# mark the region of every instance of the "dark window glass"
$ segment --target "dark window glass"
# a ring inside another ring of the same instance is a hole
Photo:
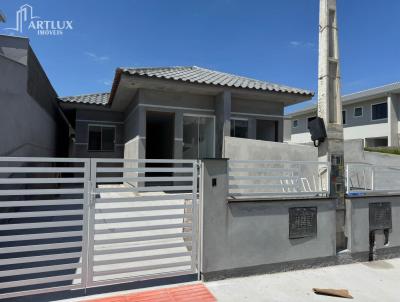
[[[354,110],[354,115],[355,117],[359,117],[363,115],[363,108],[361,107],[356,107]]]
[[[342,120],[343,124],[346,124],[346,112],[344,109],[342,112]]]
[[[114,151],[115,130],[115,128],[113,127],[105,127],[103,128],[102,129],[102,151]]]
[[[294,120],[293,123],[293,128],[299,127],[298,126],[298,120]]]
[[[387,103],[379,103],[381,104],[376,104],[372,105],[372,120],[384,119],[387,118]]]
[[[94,126],[90,126],[89,129],[89,142],[88,149],[91,151],[101,151],[101,127]]]
[[[231,120],[231,137],[246,138],[248,138],[248,121],[244,120]]]
[[[89,135],[88,150],[91,151],[114,151],[115,137],[115,128],[113,127],[91,126],[89,126]]]

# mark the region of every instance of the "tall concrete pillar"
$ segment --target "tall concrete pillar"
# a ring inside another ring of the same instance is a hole
[[[345,190],[344,173],[344,149],[343,134],[342,107],[340,83],[339,47],[338,42],[337,11],[336,0],[320,0],[319,48],[318,107],[318,116],[324,120],[327,132],[327,139],[319,145],[318,153],[320,161],[327,161],[331,163],[331,174],[324,177],[329,177],[331,197],[336,197],[338,201],[337,206],[337,250],[346,249],[346,239],[344,235],[345,219],[345,211],[344,194]]]
[[[391,94],[389,94],[387,98],[388,114],[388,146],[393,147],[398,147],[399,145],[399,137],[398,133],[399,127],[398,128],[399,119],[399,115],[398,111],[399,111],[397,99],[397,95]]]
[[[231,92],[225,91],[217,96],[215,100],[216,129],[216,158],[221,158],[223,154],[224,146],[224,136],[230,136],[230,129],[231,107]]]

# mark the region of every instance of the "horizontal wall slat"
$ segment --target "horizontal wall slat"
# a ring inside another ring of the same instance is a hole
[[[119,172],[144,172],[142,173],[151,172],[162,172],[169,173],[176,172],[187,173],[191,173],[193,172],[193,168],[174,168],[170,167],[172,168],[97,168],[95,172],[102,173],[108,172],[109,173],[114,172],[112,173]]]
[[[171,200],[192,199],[193,195],[188,193],[186,194],[173,194],[163,195],[141,196],[134,197],[116,198],[96,198],[96,203],[105,203],[122,202],[126,202],[147,201],[152,201]]]
[[[91,161],[89,159],[79,158],[71,158],[51,157],[0,157],[0,162],[51,162],[55,162],[76,163],[83,163]]]
[[[83,288],[82,284],[74,284],[72,285],[61,286],[55,287],[45,288],[30,290],[21,291],[17,291],[1,294],[0,295],[0,299],[4,299],[27,296],[31,296],[44,293],[47,294],[52,292],[56,292]]]
[[[0,231],[10,230],[31,229],[36,229],[54,227],[60,227],[77,226],[81,226],[83,225],[83,221],[79,220],[75,220],[71,221],[64,221],[48,222],[26,223],[14,224],[10,224],[0,225]]]
[[[98,184],[99,183],[105,183],[126,182],[156,182],[154,181],[161,182],[174,182],[186,181],[190,182],[193,181],[193,177],[171,177],[167,176],[165,177],[99,177],[96,179]]]
[[[0,184],[48,184],[67,183],[82,183],[86,181],[85,178],[76,178],[70,177],[72,178],[0,178]]]
[[[180,252],[182,253],[161,254],[147,256],[135,257],[127,258],[123,258],[104,260],[94,261],[94,266],[98,266],[114,264],[125,263],[139,262],[141,261],[156,260],[172,258],[185,257],[190,257],[192,253],[188,252]]]
[[[13,196],[32,195],[50,195],[71,194],[81,194],[85,193],[83,188],[78,188],[80,189],[36,189],[16,190],[0,190],[0,196]]]
[[[319,165],[326,165],[330,164],[328,162],[318,161],[299,161],[271,160],[229,160],[229,163],[236,164],[242,163],[245,164],[252,164],[250,163],[258,164],[267,163],[278,164],[282,163],[283,164],[295,164],[312,165],[310,164]]]
[[[151,187],[138,187],[112,188],[96,188],[95,191],[97,193],[102,193],[121,192],[152,192],[173,191],[190,191],[194,188],[191,186],[153,186]]]
[[[167,234],[155,235],[147,236],[125,237],[113,239],[95,239],[95,245],[104,245],[108,244],[125,243],[137,242],[144,241],[148,241],[164,239],[185,238],[189,238],[193,237],[191,232],[186,232],[184,233]]]
[[[185,243],[181,242],[183,243],[175,243],[167,244],[153,245],[145,246],[133,247],[125,248],[111,249],[107,249],[95,250],[94,255],[102,255],[115,254],[126,253],[142,251],[149,250],[156,250],[172,248],[180,247],[184,247],[191,246],[191,244]]]
[[[182,159],[122,159],[94,158],[96,159],[92,159],[97,163],[130,163],[134,162],[145,163],[166,163],[185,164],[193,164],[197,162],[196,160]]]
[[[14,276],[30,274],[37,273],[51,272],[64,270],[81,268],[81,264],[77,263],[71,263],[69,264],[54,265],[29,268],[19,269],[15,269],[0,271],[0,277]]]
[[[241,185],[243,184],[238,185],[234,184],[235,185],[229,185],[229,189],[245,189],[264,188],[282,188],[293,187],[297,187],[300,185],[298,184],[289,184],[283,183],[285,184],[247,184]]]
[[[296,180],[300,177],[282,176],[247,176],[233,175],[228,177],[231,180],[276,180],[274,179],[283,180]]]
[[[136,227],[122,228],[124,227],[117,228],[110,226],[106,229],[95,229],[95,234],[103,234],[114,233],[112,234],[118,233],[131,232],[146,231],[151,230],[170,229],[177,228],[190,227],[191,225],[192,224],[187,224],[181,223],[183,224],[176,224],[156,225],[144,226],[140,227]]]
[[[325,191],[322,191],[318,192],[268,192],[248,193],[229,193],[230,196],[240,196],[244,197],[251,196],[257,196],[261,197],[268,196],[281,197],[293,195],[300,195],[311,196],[315,196],[319,194],[327,194],[327,192]]]
[[[67,167],[0,167],[0,173],[83,173],[85,172],[85,168]]]
[[[73,258],[79,259],[82,255],[83,254],[79,252],[75,252],[73,253],[51,254],[52,255],[34,256],[24,257],[14,258],[0,259],[0,265],[8,265],[26,263],[32,263],[44,261],[60,260],[69,259],[75,259]]]
[[[45,211],[23,212],[16,212],[0,213],[0,219],[15,218],[24,218],[43,217],[48,217],[52,216],[55,217],[64,216],[68,216],[83,215],[85,211],[81,210],[59,210],[57,211]]]
[[[97,209],[96,208],[96,213],[105,213],[103,214],[112,213],[130,212],[147,211],[165,210],[184,209],[191,209],[191,205],[168,205],[164,206],[139,206],[133,207],[117,208]]]
[[[145,266],[137,267],[133,267],[121,269],[112,270],[100,271],[96,271],[94,272],[94,276],[114,275],[118,274],[134,272],[146,271],[159,269],[168,268],[179,267],[192,265],[191,264],[190,260],[185,262],[181,262],[162,264]]]
[[[148,216],[131,217],[115,218],[100,218],[95,220],[96,225],[99,224],[116,223],[125,222],[146,221],[162,220],[171,219],[177,219],[190,218],[193,216],[188,214],[186,215],[182,214],[178,214],[176,215],[168,215]]]
[[[11,253],[21,252],[34,251],[49,250],[67,248],[82,247],[82,243],[83,242],[80,241],[76,242],[57,243],[49,244],[43,244],[24,246],[20,246],[4,248],[0,248],[0,254]]]
[[[39,206],[56,205],[60,206],[67,205],[83,205],[84,201],[83,199],[51,199],[49,200],[35,200],[13,201],[0,201],[0,207],[24,207]]]
[[[44,284],[61,281],[72,281],[77,279],[81,279],[82,275],[80,274],[68,274],[70,275],[65,275],[48,277],[31,279],[18,281],[13,281],[0,283],[0,288],[3,289],[16,287],[32,285]]]
[[[72,231],[70,232],[62,232],[44,233],[36,234],[16,235],[4,236],[0,236],[0,242],[8,242],[15,241],[30,240],[45,239],[62,238],[75,237],[82,236],[84,232],[80,231]]]
[[[279,172],[290,172],[290,173],[294,172],[298,172],[298,170],[296,169],[277,168],[252,168],[246,167],[248,168],[229,168],[229,171],[232,172],[263,172],[274,171],[274,173]]]

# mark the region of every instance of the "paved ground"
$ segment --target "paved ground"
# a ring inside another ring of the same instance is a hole
[[[314,295],[311,288],[325,288],[348,289],[354,298],[352,301],[368,302],[396,302],[400,301],[400,259],[391,259],[393,260],[379,261],[372,263],[362,263],[338,266],[309,270],[281,273],[275,274],[233,279],[207,283],[207,287],[214,295],[218,301],[246,301],[285,302],[341,301],[346,299]]]
[[[346,299],[315,295],[312,291],[313,287],[321,288],[348,289],[356,302],[400,302],[400,258],[370,263],[362,263],[299,271],[256,276],[243,278],[237,278],[205,283],[208,289],[218,301],[225,302],[243,301],[282,302],[325,302],[346,301]],[[150,291],[149,289],[103,295],[95,297],[87,297],[79,299],[67,300],[71,302],[93,300],[94,298],[115,297],[128,294],[144,293]],[[157,301],[149,299],[148,302]]]

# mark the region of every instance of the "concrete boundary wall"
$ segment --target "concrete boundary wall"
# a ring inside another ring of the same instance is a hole
[[[228,200],[227,160],[222,159],[216,160],[203,160],[202,171],[203,180],[201,185],[202,193],[202,258],[201,271],[204,279],[209,280],[235,276],[278,271],[297,268],[318,266],[328,263],[334,263],[336,252],[336,222],[335,218],[336,204],[335,200],[326,198],[308,199],[292,199],[240,201]],[[289,211],[290,207],[317,207],[317,236],[295,239],[289,239]]]
[[[347,223],[348,247],[352,255],[363,254],[368,254],[370,249],[369,235],[370,231],[369,226],[369,206],[371,203],[390,202],[391,204],[392,218],[392,227],[389,231],[388,242],[389,243],[385,244],[385,238],[383,230],[375,231],[375,245],[374,249],[376,258],[399,257],[400,255],[400,196],[366,196],[362,197],[346,198],[347,218]]]

